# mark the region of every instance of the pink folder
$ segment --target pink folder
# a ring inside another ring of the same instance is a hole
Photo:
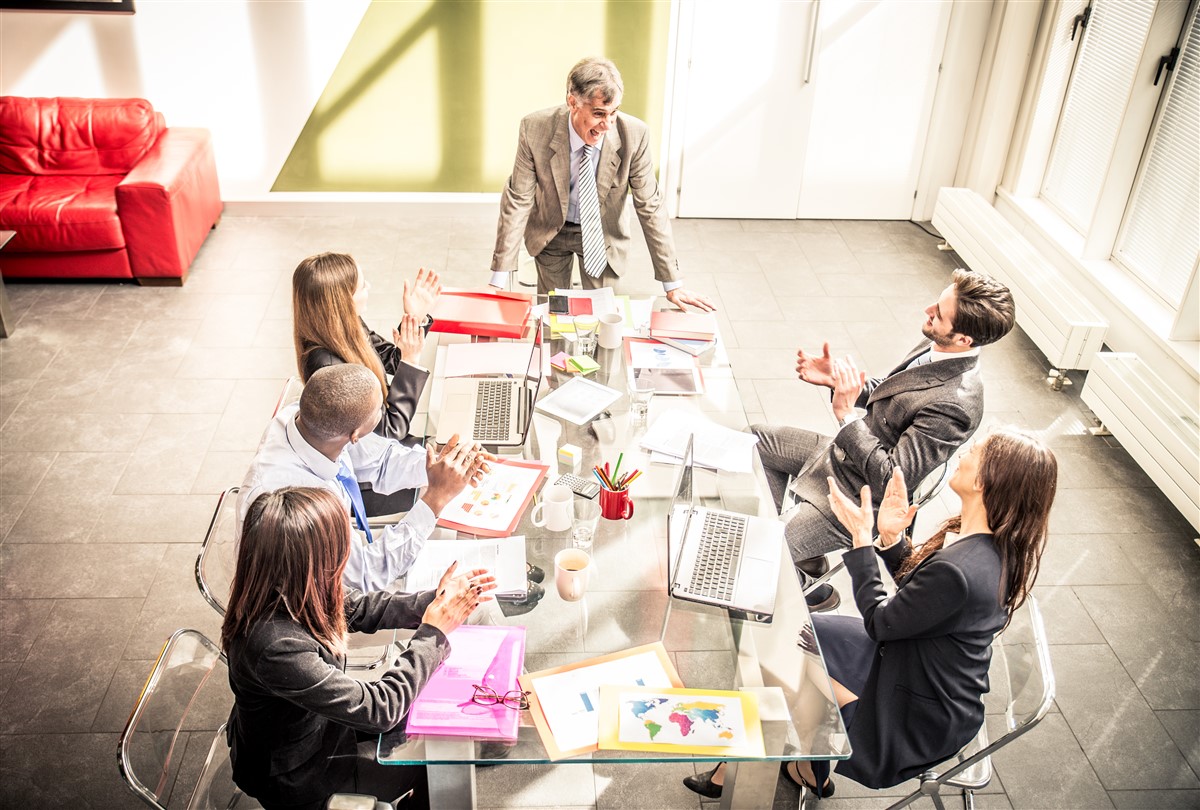
[[[516,740],[521,710],[500,704],[482,705],[472,702],[476,683],[487,686],[500,695],[520,689],[517,679],[522,670],[526,635],[524,627],[463,625],[450,634],[451,654],[438,668],[415,700],[408,716],[406,732],[411,735],[426,734]],[[481,677],[477,673],[482,666],[480,656],[488,656],[494,648],[495,652]]]

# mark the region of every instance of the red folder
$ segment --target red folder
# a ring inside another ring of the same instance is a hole
[[[443,289],[430,312],[433,321],[429,331],[493,337],[521,338],[532,307],[531,295],[498,291],[493,293]]]
[[[686,312],[671,310],[663,310],[651,312],[650,331],[651,337],[661,337],[690,340],[711,341],[716,335],[716,319],[711,313]]]

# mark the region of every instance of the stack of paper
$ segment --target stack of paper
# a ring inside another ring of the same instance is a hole
[[[649,428],[641,441],[642,447],[679,461],[684,456],[689,436],[694,435],[693,457],[695,465],[733,472],[751,472],[753,460],[753,448],[759,439],[754,434],[730,429],[713,422],[699,413],[677,409],[673,409],[661,414]]]
[[[405,589],[412,592],[435,588],[450,564],[456,562],[458,573],[480,568],[490,571],[498,583],[494,595],[498,598],[522,599],[527,595],[528,581],[526,575],[526,547],[524,535],[500,538],[439,540],[433,539],[426,542],[407,574]]]
[[[582,377],[574,377],[566,383],[542,398],[535,404],[535,409],[542,412],[582,426],[598,415],[621,396],[621,392]]]
[[[589,356],[585,354],[572,356],[568,359],[568,364],[571,370],[585,374],[591,373],[600,369],[600,365],[593,359]]]

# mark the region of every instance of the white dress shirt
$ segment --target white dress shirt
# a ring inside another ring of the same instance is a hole
[[[420,500],[400,522],[372,531],[374,542],[368,543],[351,516],[351,500],[336,476],[343,462],[360,483],[369,483],[376,492],[387,494],[403,489],[426,486],[426,451],[422,446],[410,447],[372,433],[348,444],[337,461],[331,460],[308,443],[300,433],[295,423],[299,405],[293,404],[280,411],[267,427],[255,457],[240,489],[237,504],[237,532],[240,541],[241,527],[251,504],[260,494],[292,486],[320,487],[336,494],[343,503],[352,531],[351,553],[343,577],[345,585],[366,593],[389,589],[395,580],[406,573],[434,528],[436,517],[426,503]]]

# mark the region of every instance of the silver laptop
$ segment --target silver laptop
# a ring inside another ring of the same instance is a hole
[[[668,590],[671,595],[684,600],[720,606],[747,613],[746,617],[759,621],[770,621],[774,611],[783,540],[783,524],[779,521],[720,510],[696,507],[693,484],[693,435],[688,441],[668,520]]]
[[[539,318],[536,324],[526,371],[522,376],[468,377],[444,379],[442,386],[442,398],[436,441],[443,444],[457,433],[462,440],[497,446],[519,446],[524,444],[532,417],[533,408],[541,383],[542,322]]]

